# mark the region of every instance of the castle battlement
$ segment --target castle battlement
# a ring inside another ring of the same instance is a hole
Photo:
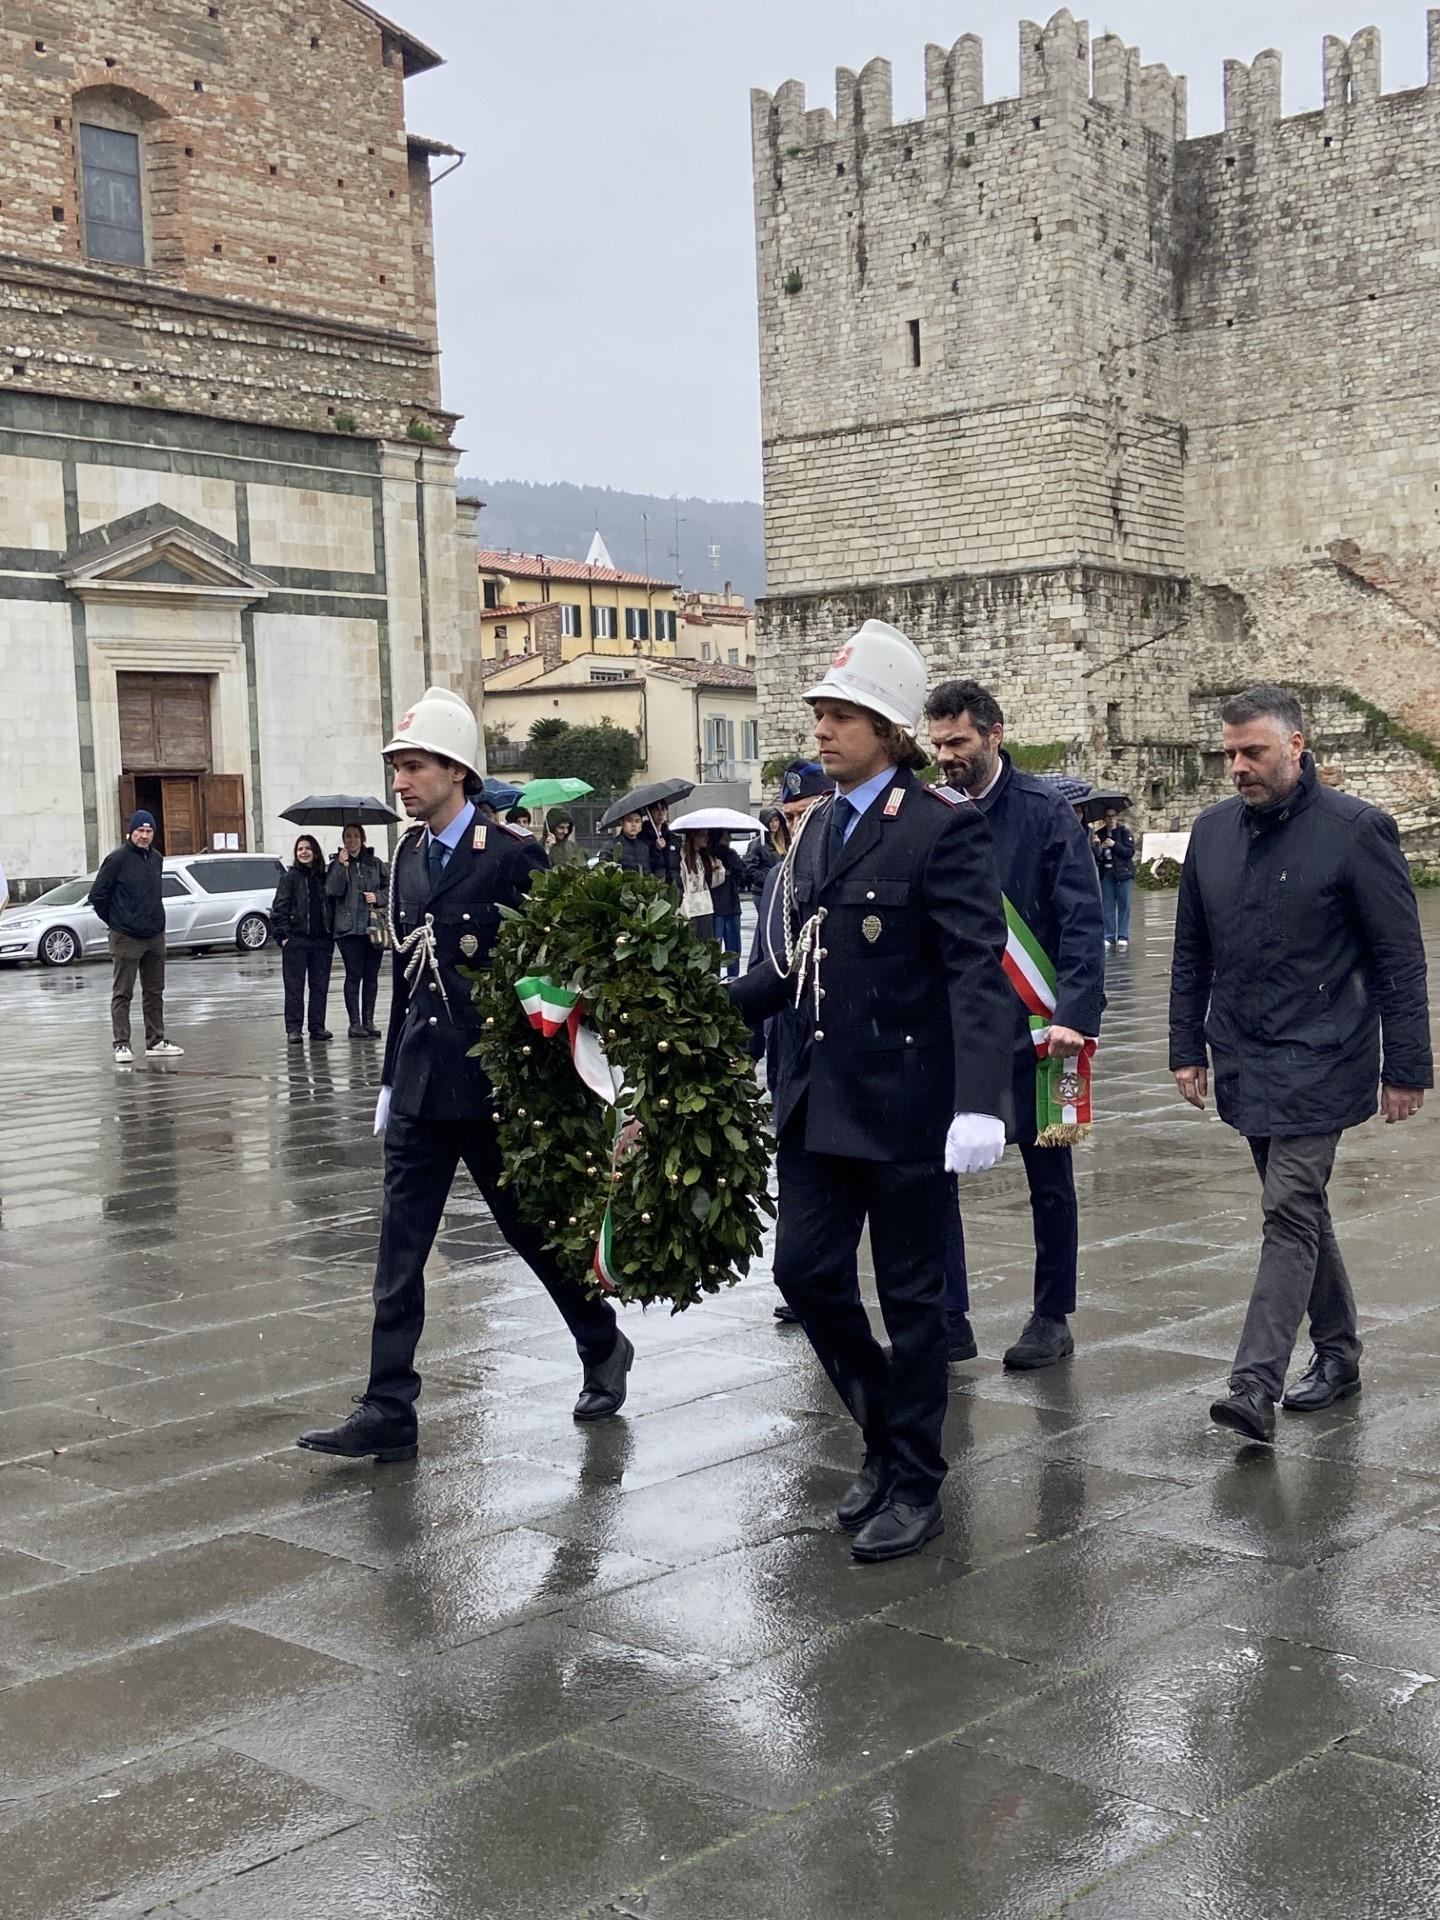
[[[925,119],[898,124],[906,132],[962,120],[986,108],[1056,99],[1086,100],[1130,117],[1160,137],[1178,143],[1187,139],[1187,81],[1161,64],[1144,65],[1139,49],[1108,32],[1091,40],[1088,24],[1061,8],[1043,27],[1027,20],[1019,23],[1020,94],[987,100],[984,87],[984,49],[980,35],[965,33],[948,49],[932,43],[924,48]],[[752,90],[752,119],[757,157],[767,148],[788,157],[828,144],[894,129],[891,62],[878,56],[859,71],[836,69],[835,107],[807,109],[804,84],[789,79],[774,93]],[[1326,113],[1383,98],[1380,29],[1367,25],[1347,40],[1328,34],[1323,43],[1324,109]],[[1248,62],[1232,59],[1224,63],[1224,127],[1227,132],[1249,132],[1282,119],[1282,55],[1270,47]],[[1428,87],[1440,88],[1440,7],[1427,11]]]

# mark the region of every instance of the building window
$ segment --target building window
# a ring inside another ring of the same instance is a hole
[[[583,637],[583,608],[577,604],[562,603],[560,607],[562,637],[577,638]]]
[[[592,639],[612,639],[616,637],[616,611],[613,607],[593,606],[591,610],[592,618]]]
[[[728,649],[727,654],[727,663],[732,666],[738,666],[740,663],[740,653],[738,648],[734,647]]]
[[[79,126],[85,252],[89,258],[113,263],[144,266],[146,261],[144,231],[140,134],[83,122]]]
[[[625,667],[617,668],[592,668],[588,677],[592,682],[623,683],[629,679],[629,673]]]
[[[742,722],[742,757],[749,762],[759,760],[759,731],[758,720],[748,719]]]
[[[922,363],[921,334],[921,323],[918,318],[908,321],[908,328],[911,358],[912,367],[919,368]]]
[[[702,661],[709,663],[712,659],[712,648],[711,644],[708,640],[701,643],[700,656]]]
[[[638,640],[645,641],[649,639],[649,614],[647,609],[629,607],[625,611],[626,638],[633,641]]]
[[[506,640],[508,631],[506,624],[502,623],[497,625],[494,630],[496,642],[503,642]]]
[[[482,603],[484,608],[488,610],[495,609],[499,603],[498,595],[499,591],[498,582],[486,578],[482,583]]]
[[[659,609],[655,613],[655,640],[666,642],[675,642],[677,638],[677,614],[672,610]]]

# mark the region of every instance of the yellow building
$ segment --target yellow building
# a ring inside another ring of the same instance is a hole
[[[555,608],[562,659],[569,660],[588,653],[675,659],[678,652],[680,617],[676,583],[588,561],[483,548],[477,556],[482,632],[482,654],[485,661],[504,660],[542,651],[540,641],[548,621],[544,609]]]
[[[718,783],[743,786],[753,805],[761,800],[758,712],[755,671],[722,663],[642,656],[628,660],[595,650],[563,660],[538,651],[485,665],[484,711],[489,769],[505,778],[523,780],[531,771],[526,761],[531,726],[540,719],[562,719],[572,726],[598,725],[606,720],[634,734],[640,747],[636,783],[676,776],[699,785]]]

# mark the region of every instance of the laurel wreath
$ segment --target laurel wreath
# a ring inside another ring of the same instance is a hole
[[[771,1145],[747,1048],[748,1031],[718,978],[719,948],[696,938],[664,883],[611,865],[572,865],[539,876],[522,909],[501,908],[502,923],[488,969],[469,975],[483,1030],[474,1049],[492,1083],[504,1174],[526,1219],[540,1226],[563,1268],[595,1292],[604,1291],[591,1267],[609,1209],[614,1299],[684,1309],[740,1279],[762,1243],[764,1219],[775,1211],[766,1189]],[[564,1034],[546,1039],[530,1025],[515,990],[517,981],[540,975],[582,996],[586,1018],[599,1034],[624,1087],[618,1105],[636,1123],[617,1148],[615,1114],[578,1079]]]

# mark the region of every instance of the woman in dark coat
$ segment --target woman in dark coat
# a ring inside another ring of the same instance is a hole
[[[307,983],[310,1038],[319,1042],[333,1038],[325,1023],[326,1002],[334,952],[332,903],[325,889],[325,863],[318,841],[311,834],[301,834],[295,844],[293,864],[282,874],[271,909],[272,928],[282,947],[285,1027],[290,1044],[300,1044],[305,1023]]]
[[[388,866],[368,845],[362,826],[351,823],[344,828],[341,847],[331,863],[326,878],[326,893],[332,906],[334,936],[344,965],[344,994],[351,1038],[380,1038],[374,1015],[383,946],[371,937],[371,926],[382,924],[388,897]]]

